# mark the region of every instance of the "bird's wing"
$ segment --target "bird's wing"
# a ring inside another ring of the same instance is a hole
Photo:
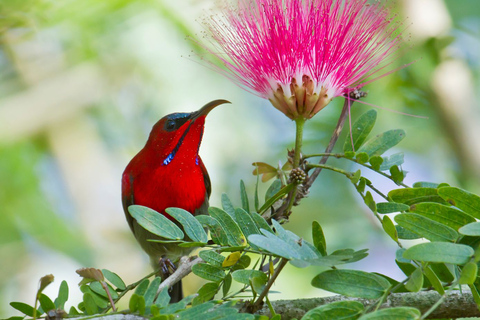
[[[208,172],[207,172],[206,168],[203,163],[204,162],[200,160],[200,167],[202,171],[204,179],[204,182],[208,198],[210,197],[211,193],[211,183]]]
[[[133,185],[134,181],[134,177],[130,173],[124,172],[122,179],[122,202],[124,211],[126,218],[127,221],[131,229],[134,234],[133,222],[133,218],[128,211],[128,207],[131,205],[135,204],[134,197]]]

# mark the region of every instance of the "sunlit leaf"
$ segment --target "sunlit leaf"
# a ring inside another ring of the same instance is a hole
[[[128,207],[128,211],[137,222],[144,228],[148,231],[163,238],[175,240],[179,240],[184,238],[184,234],[180,228],[174,223],[163,215],[147,207],[137,205],[133,205]]]
[[[266,182],[271,179],[277,176],[277,168],[274,167],[266,163],[262,162],[255,162],[251,164],[256,167],[253,171],[253,175],[262,175],[262,179],[261,177],[262,182]]]
[[[378,171],[380,168],[384,160],[382,157],[378,156],[372,156],[369,161],[373,169]]]
[[[444,295],[445,293],[445,291],[443,287],[439,278],[438,277],[429,266],[428,266],[424,268],[423,271],[426,277],[429,281],[431,285],[440,295]]]
[[[390,287],[390,283],[385,279],[377,275],[357,270],[342,270],[338,269],[334,270],[329,270],[321,273],[312,279],[312,286],[332,292],[352,297],[356,297],[370,299],[377,299],[383,296],[386,290]]]
[[[239,260],[241,256],[241,253],[238,251],[234,252],[233,252],[227,256],[227,258],[223,261],[222,266],[223,267],[225,268],[228,267],[235,265]]]
[[[30,317],[33,317],[35,308],[27,304],[20,302],[10,302],[10,306]],[[37,312],[37,315],[39,315],[39,312]]]
[[[369,160],[369,155],[365,152],[361,152],[356,154],[356,161],[357,159],[358,163],[363,164],[367,163]]]

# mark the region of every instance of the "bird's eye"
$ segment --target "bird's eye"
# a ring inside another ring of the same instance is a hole
[[[166,122],[165,126],[165,130],[168,131],[172,131],[176,129],[176,122],[174,120],[170,120]]]

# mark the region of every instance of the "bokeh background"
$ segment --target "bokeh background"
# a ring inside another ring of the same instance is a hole
[[[201,20],[215,4],[208,0],[61,0],[9,0],[0,2],[0,317],[15,314],[8,304],[12,300],[33,303],[39,277],[52,273],[57,278],[46,293],[54,298],[61,280],[67,280],[71,288],[70,306],[81,301],[75,269],[86,266],[109,269],[116,272],[129,284],[150,272],[148,260],[130,234],[121,208],[120,178],[125,165],[143,145],[152,125],[165,114],[177,111],[194,111],[210,100],[221,98],[230,100],[233,104],[219,107],[208,116],[201,153],[213,183],[212,205],[220,207],[220,196],[223,191],[239,204],[239,181],[243,178],[252,197],[256,179],[251,173],[254,160],[274,164],[285,161],[286,149],[293,146],[294,124],[266,102],[245,92],[201,63],[202,53],[193,39],[201,39]],[[405,152],[408,185],[418,181],[445,182],[480,193],[480,83],[480,7],[477,0],[400,0],[392,4],[404,22],[406,42],[398,66],[414,61],[412,65],[369,85],[367,102],[380,106],[375,133],[397,128],[405,129],[408,137],[393,150]],[[287,228],[310,240],[311,221],[318,220],[324,228],[329,251],[341,248],[370,248],[370,256],[352,267],[364,270],[381,272],[397,279],[403,277],[394,263],[395,246],[381,230],[348,181],[339,175],[323,171],[310,195],[294,213]],[[335,124],[342,103],[340,98],[307,123],[305,152],[323,151]],[[289,266],[273,289],[283,292],[271,298],[289,298],[318,296],[324,293],[309,286],[310,279],[321,270],[313,268],[302,270]],[[374,183],[386,192],[396,186],[369,174]],[[187,293],[195,290],[202,282],[191,276],[186,283]],[[353,118],[372,107],[356,104],[351,112]],[[398,114],[388,110],[429,117],[425,119]]]

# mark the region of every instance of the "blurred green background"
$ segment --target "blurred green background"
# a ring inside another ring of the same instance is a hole
[[[215,110],[208,118],[201,153],[213,183],[212,205],[220,206],[220,194],[225,192],[238,203],[238,180],[244,179],[252,196],[256,179],[251,173],[254,160],[274,164],[285,161],[286,149],[293,146],[294,124],[265,101],[250,95],[202,64],[201,52],[192,38],[201,38],[201,17],[209,14],[214,2],[207,0],[82,0],[6,0],[0,3],[0,316],[15,314],[7,302],[22,301],[32,304],[39,277],[53,272],[57,280],[46,292],[53,297],[61,280],[67,280],[73,289],[80,278],[74,273],[78,267],[89,266],[114,270],[127,282],[134,282],[149,272],[148,260],[130,234],[122,211],[120,197],[120,178],[125,165],[143,145],[152,125],[165,114],[177,111],[194,111],[210,100],[221,98],[234,102]],[[406,43],[397,66],[415,61],[412,65],[369,85],[367,102],[380,106],[375,134],[393,128],[405,128],[408,137],[393,151],[405,152],[408,185],[418,181],[445,182],[480,193],[480,110],[479,106],[480,36],[480,7],[477,0],[399,0],[394,8],[404,22]],[[287,228],[309,240],[312,220],[318,220],[325,229],[329,250],[350,247],[355,249],[370,248],[370,256],[352,267],[384,273],[398,279],[402,276],[393,261],[396,247],[383,233],[349,183],[341,176],[324,171],[316,182],[310,195],[294,212]],[[307,123],[305,152],[322,152],[335,125],[342,103],[340,98]],[[283,292],[271,298],[316,297],[324,293],[308,284],[319,271],[313,268],[302,270],[289,266],[273,289]],[[396,187],[382,178],[367,176],[385,192]],[[185,283],[188,294],[201,284],[194,276]],[[353,119],[371,107],[357,103],[352,110]],[[78,290],[71,290],[70,305],[80,300]],[[430,117],[425,119],[402,115],[384,109]]]

